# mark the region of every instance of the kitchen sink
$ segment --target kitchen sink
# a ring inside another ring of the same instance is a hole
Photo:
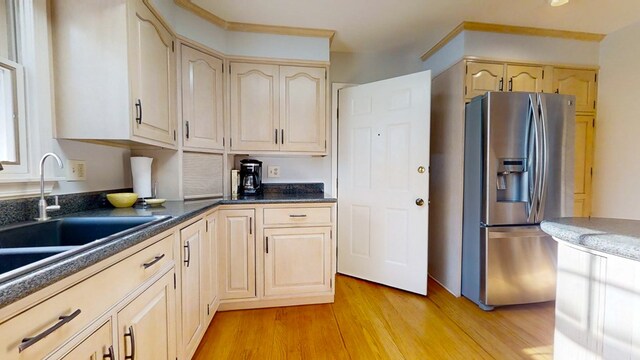
[[[70,217],[41,222],[17,225],[0,230],[0,274],[8,272],[64,252],[82,247],[87,247],[92,243],[99,241],[104,241],[125,235],[168,218],[164,216],[140,216],[138,217]]]

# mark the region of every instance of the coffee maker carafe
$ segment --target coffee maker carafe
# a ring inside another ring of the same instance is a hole
[[[257,160],[251,159],[240,160],[241,165],[240,176],[240,186],[239,193],[243,195],[253,195],[262,193],[262,162]]]

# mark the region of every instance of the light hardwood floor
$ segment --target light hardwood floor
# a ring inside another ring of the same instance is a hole
[[[339,275],[336,280],[336,296],[334,304],[223,312],[217,313],[193,359],[410,359],[551,359],[553,351],[554,303],[502,307],[490,312],[484,312],[466,298],[456,298],[430,279],[428,286],[428,296],[424,297],[349,277]]]

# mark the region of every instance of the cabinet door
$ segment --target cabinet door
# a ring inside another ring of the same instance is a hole
[[[279,88],[278,65],[272,65],[241,63],[232,63],[230,74],[230,103],[231,133],[230,146],[232,151],[274,151],[279,149],[280,140],[279,127]]]
[[[133,120],[133,135],[170,144],[175,144],[174,132],[175,110],[175,60],[173,50],[173,37],[141,0],[134,0],[131,8],[129,34],[131,101]]]
[[[558,250],[557,295],[556,299],[554,345],[554,359],[599,359],[602,351],[604,307],[605,295],[605,279],[608,259],[561,244],[557,248]]]
[[[205,329],[206,303],[202,303],[203,297],[203,288],[204,284],[202,274],[203,259],[202,244],[205,234],[205,224],[203,219],[179,231],[182,245],[181,277],[182,291],[181,290],[182,310],[181,318],[182,320],[182,345],[186,355],[190,356],[196,349],[201,336]]]
[[[566,69],[560,68],[554,69],[553,87],[557,93],[569,95],[574,95],[576,98],[576,112],[595,112],[596,108],[596,95],[597,85],[596,87],[597,74],[595,70]]]
[[[318,227],[316,228],[299,228],[265,229],[264,279],[265,295],[282,295],[306,293],[314,293],[331,291],[331,248],[330,227]]]
[[[173,278],[174,272],[170,271],[152,285],[125,307],[117,313],[119,353],[121,359],[132,357],[138,360],[174,360],[176,356],[176,341],[175,292]]]
[[[254,210],[220,210],[219,214],[218,237],[218,275],[221,283],[219,287],[221,300],[225,299],[256,298],[256,275],[255,270],[256,259],[255,255]]]
[[[469,61],[466,65],[466,75],[465,98],[470,99],[479,95],[483,95],[488,91],[503,91],[504,85],[504,65],[502,64],[475,62]]]
[[[184,130],[183,135],[184,148],[219,150],[223,150],[223,79],[222,75],[223,65],[222,60],[183,44],[181,48],[182,100],[182,114]]]
[[[203,266],[204,289],[203,293],[204,297],[203,303],[207,308],[207,319],[210,320],[215,313],[219,301],[218,296],[218,278],[217,259],[218,255],[217,248],[217,214],[213,214],[206,217],[206,232],[202,247],[203,257]]]
[[[535,92],[543,92],[543,85],[544,71],[543,67],[531,66],[527,66],[507,65],[506,68],[507,90],[510,91]]]
[[[110,319],[98,329],[69,352],[61,357],[62,360],[100,360],[105,359],[116,360],[115,355],[115,351],[113,345],[112,324]]]
[[[593,145],[593,140],[594,120],[593,116],[576,115],[575,136],[575,155],[574,190],[574,216],[579,217],[583,217],[590,216],[591,192]]]
[[[281,151],[302,152],[326,152],[326,68],[313,68],[286,66],[280,66],[280,113]]]

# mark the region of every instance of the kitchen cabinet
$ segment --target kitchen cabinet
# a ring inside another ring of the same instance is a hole
[[[182,346],[187,357],[189,357],[194,353],[201,338],[206,328],[206,308],[207,304],[203,301],[205,290],[204,273],[206,269],[206,263],[207,259],[203,250],[203,243],[206,237],[205,230],[205,220],[200,220],[180,230],[180,237],[182,253],[181,264],[181,316]]]
[[[115,350],[113,345],[112,326],[111,320],[109,320],[70,351],[61,357],[62,360],[94,360],[103,359],[116,360],[115,355]]]
[[[176,316],[175,293],[173,281],[175,272],[171,271],[158,280],[117,313],[119,354],[121,358],[132,359],[174,360],[176,356]]]
[[[255,210],[251,209],[236,210],[226,209],[219,211],[218,239],[218,276],[221,282],[219,288],[221,300],[251,298],[256,298],[256,273],[255,228]]]
[[[51,1],[52,44],[56,109],[56,138],[83,140],[99,140],[131,145],[137,143],[172,148],[176,147],[176,79],[174,45],[174,36],[162,22],[142,0],[101,1],[97,0],[86,1],[80,6],[73,0]]]
[[[589,113],[596,113],[597,70],[585,69],[555,68],[553,78],[553,88],[556,93],[576,96],[576,112],[580,113],[584,112]]]
[[[591,187],[593,154],[593,136],[595,119],[593,115],[577,115],[575,126],[575,145],[574,162],[575,166],[574,173],[574,216],[579,217],[587,217],[590,215],[591,203]]]
[[[557,292],[556,297],[556,322],[554,336],[554,358],[561,359],[598,359],[602,349],[606,266],[606,258],[562,244],[558,248]]]
[[[218,270],[217,231],[218,218],[217,213],[207,215],[205,219],[206,223],[206,231],[203,243],[203,273],[204,281],[203,302],[207,308],[207,323],[212,319],[217,309],[219,303],[218,290]]]
[[[469,100],[476,96],[483,95],[488,91],[511,91],[534,92],[551,92],[546,88],[544,79],[545,71],[544,66],[527,65],[506,63],[485,62],[479,61],[466,61],[465,90],[465,99]]]
[[[326,68],[231,62],[230,67],[230,104],[231,132],[230,147],[232,152],[278,152],[287,153],[326,154]]]
[[[188,45],[181,44],[181,77],[183,137],[183,148],[189,150],[224,150],[223,86],[223,63],[221,59]]]
[[[331,227],[317,227],[303,228],[296,228],[264,229],[265,244],[264,263],[264,288],[265,296],[280,295],[288,295],[306,293],[315,293],[331,291],[332,280],[331,265]]]

